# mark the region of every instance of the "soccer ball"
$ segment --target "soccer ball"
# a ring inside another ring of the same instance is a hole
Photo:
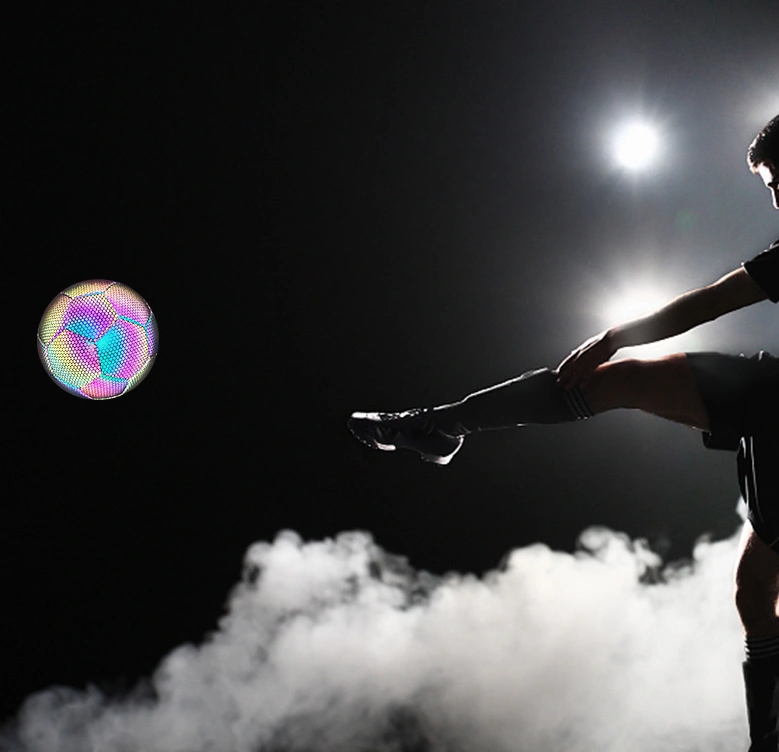
[[[97,279],[81,282],[68,287],[54,298],[43,313],[37,332],[38,353],[46,371],[58,386],[75,396],[92,400],[101,400],[115,398],[132,390],[147,376],[156,358],[158,347],[158,330],[155,317],[145,300],[128,286],[117,282]]]

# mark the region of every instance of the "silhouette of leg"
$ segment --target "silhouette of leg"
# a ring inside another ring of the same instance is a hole
[[[679,353],[652,360],[627,359],[608,362],[596,369],[587,385],[585,392],[593,413],[597,414],[616,409],[636,409],[701,430],[709,430],[710,424],[706,408],[697,387],[692,369],[685,354]]]
[[[742,536],[738,562],[735,573],[735,601],[745,634],[747,658],[743,665],[751,743],[750,752],[775,752],[779,744],[779,556],[756,535],[750,524],[746,523]]]

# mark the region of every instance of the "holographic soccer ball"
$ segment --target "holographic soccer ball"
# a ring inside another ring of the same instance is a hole
[[[111,399],[129,392],[147,376],[156,358],[158,347],[158,330],[155,317],[145,300],[132,289],[120,283],[107,280],[88,280],[70,286],[55,297],[45,310],[38,327],[37,337],[38,353],[46,371],[58,386],[76,396],[93,400]]]

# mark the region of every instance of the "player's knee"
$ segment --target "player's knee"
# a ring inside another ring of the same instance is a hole
[[[587,387],[586,392],[592,404],[598,408],[596,412],[619,408],[631,408],[640,407],[646,371],[645,361],[633,358],[627,358],[602,364],[596,369]]]

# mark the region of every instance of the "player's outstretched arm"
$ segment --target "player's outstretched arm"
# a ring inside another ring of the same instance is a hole
[[[682,294],[664,306],[645,316],[610,328],[587,340],[569,354],[558,366],[558,383],[566,389],[586,385],[592,373],[598,366],[607,361],[621,348],[646,344],[675,336],[728,313],[766,299],[766,295],[743,268],[739,268],[709,285]]]

